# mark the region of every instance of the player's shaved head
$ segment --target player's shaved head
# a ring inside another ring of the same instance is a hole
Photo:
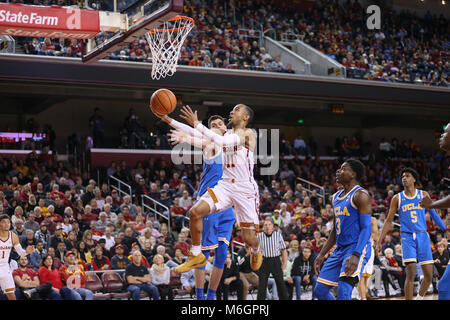
[[[247,123],[250,123],[253,119],[254,115],[254,111],[248,106],[244,104],[239,104],[238,106],[242,107],[244,111],[249,117],[247,121]]]

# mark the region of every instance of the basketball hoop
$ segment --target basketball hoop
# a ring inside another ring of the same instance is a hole
[[[159,28],[153,29],[145,34],[152,54],[152,70],[151,75],[152,79],[158,80],[167,76],[171,76],[175,73],[182,45],[184,42],[187,36],[194,26],[195,22],[192,18],[184,16],[177,16],[163,23]]]

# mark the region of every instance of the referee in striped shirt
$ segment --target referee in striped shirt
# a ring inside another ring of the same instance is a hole
[[[257,235],[260,245],[263,258],[262,264],[258,272],[259,279],[257,299],[262,300],[266,299],[267,284],[270,274],[272,274],[276,283],[278,294],[280,300],[288,300],[288,295],[283,276],[283,271],[286,267],[288,258],[286,247],[280,231],[274,231],[274,225],[271,220],[267,219],[263,226],[264,232]]]

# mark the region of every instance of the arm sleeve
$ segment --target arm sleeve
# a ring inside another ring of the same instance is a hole
[[[240,139],[238,135],[234,134],[226,135],[227,136],[222,136],[205,127],[204,125],[199,122],[195,128],[204,136],[211,140],[215,143],[221,147],[226,146],[230,146],[239,145],[240,143]]]
[[[189,126],[173,119],[172,119],[170,123],[170,127],[171,126],[174,128],[184,132],[190,135],[198,138],[202,138],[202,134],[200,132]]]
[[[369,240],[372,233],[371,216],[370,214],[359,214],[360,233],[356,247],[354,251],[361,255],[362,252],[364,248],[367,244]]]
[[[27,255],[25,250],[22,247],[20,243],[19,243],[14,246],[15,251],[17,252],[20,257]]]
[[[431,210],[427,210],[430,214],[432,219],[439,228],[443,231],[445,231],[447,229],[446,226],[435,210],[436,209],[429,209]]]

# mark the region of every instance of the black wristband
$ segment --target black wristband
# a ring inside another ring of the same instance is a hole
[[[355,251],[351,254],[354,256],[358,258],[359,259],[361,255],[359,252]]]

